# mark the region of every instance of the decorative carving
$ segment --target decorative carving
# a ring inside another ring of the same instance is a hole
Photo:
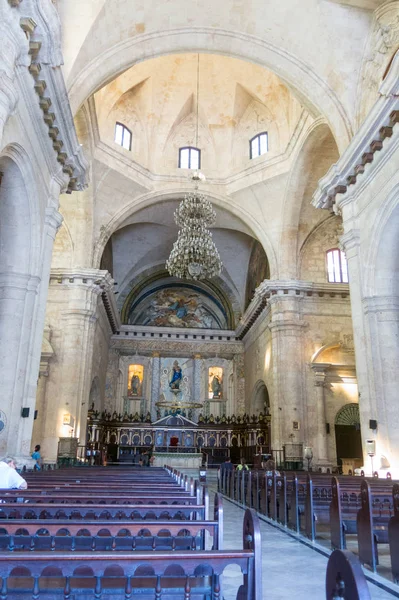
[[[384,75],[385,70],[391,58],[394,51],[398,48],[399,42],[399,2],[395,1],[385,5],[375,12],[375,20],[373,30],[370,39],[369,46],[365,60],[362,73],[362,105],[359,117],[360,122],[369,111],[377,96],[378,89]]]

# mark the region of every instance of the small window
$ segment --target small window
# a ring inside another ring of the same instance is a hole
[[[267,132],[263,132],[253,137],[250,141],[250,159],[258,157],[268,152],[268,136]]]
[[[200,169],[201,165],[200,164],[200,151],[198,148],[190,147],[184,147],[179,149],[179,168],[186,169]]]
[[[328,251],[326,255],[327,257],[327,270],[328,282],[335,283],[348,283],[348,275],[347,262],[345,254],[340,249],[335,248]]]
[[[122,124],[117,122],[115,126],[115,134],[114,141],[119,145],[125,149],[131,151],[131,144],[132,136],[131,132],[127,127]]]

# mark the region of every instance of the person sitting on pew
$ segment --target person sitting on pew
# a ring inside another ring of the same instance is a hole
[[[247,464],[245,458],[241,458],[240,460],[240,464],[237,465],[236,470],[238,471],[245,470],[249,470],[249,468]]]
[[[265,464],[266,475],[272,475],[274,471],[276,475],[276,476],[280,476],[280,472],[277,470],[276,469],[276,465],[273,459],[269,459]]]
[[[26,481],[17,473],[16,468],[16,463],[14,458],[10,457],[4,457],[0,462],[0,489],[27,489],[28,486]]]

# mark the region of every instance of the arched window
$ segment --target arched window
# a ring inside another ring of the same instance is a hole
[[[184,147],[179,149],[179,168],[186,169],[200,169],[201,165],[200,164],[200,155],[201,153],[199,149],[194,147]]]
[[[130,151],[131,149],[132,132],[125,126],[121,123],[117,122],[115,126],[115,132],[114,141],[119,145],[125,149]]]
[[[258,157],[268,152],[268,136],[267,132],[262,132],[253,137],[250,141],[250,159]]]
[[[327,262],[327,272],[328,282],[335,283],[348,283],[348,275],[347,262],[345,254],[337,248],[328,250],[326,254]]]

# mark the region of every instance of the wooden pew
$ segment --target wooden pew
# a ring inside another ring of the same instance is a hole
[[[237,594],[237,600],[261,600],[261,544],[259,522],[255,512],[247,509],[244,516],[243,529],[243,550],[178,551],[172,552],[157,551],[113,552],[8,552],[0,553],[0,575],[2,582],[0,598],[23,591],[36,600],[46,597],[70,599],[79,593],[79,598],[125,600],[138,596],[143,600],[154,599],[173,600],[183,597],[187,600],[211,597],[215,600],[221,600],[220,576],[227,565],[238,564],[244,577]]]
[[[73,551],[86,550],[110,550],[163,549],[178,550],[205,549],[205,532],[209,533],[213,539],[213,549],[222,549],[223,531],[223,508],[221,494],[215,494],[214,505],[214,520],[178,520],[102,520],[88,521],[64,519],[44,520],[11,519],[0,521],[0,550],[54,550],[65,549]]]
[[[392,492],[394,514],[391,518],[388,525],[388,532],[390,548],[391,562],[392,574],[395,583],[399,583],[399,484],[394,484]]]
[[[333,551],[329,557],[326,574],[326,600],[338,600],[338,598],[343,598],[347,600],[371,600],[366,579],[359,562],[354,555],[350,552],[337,549]]]

